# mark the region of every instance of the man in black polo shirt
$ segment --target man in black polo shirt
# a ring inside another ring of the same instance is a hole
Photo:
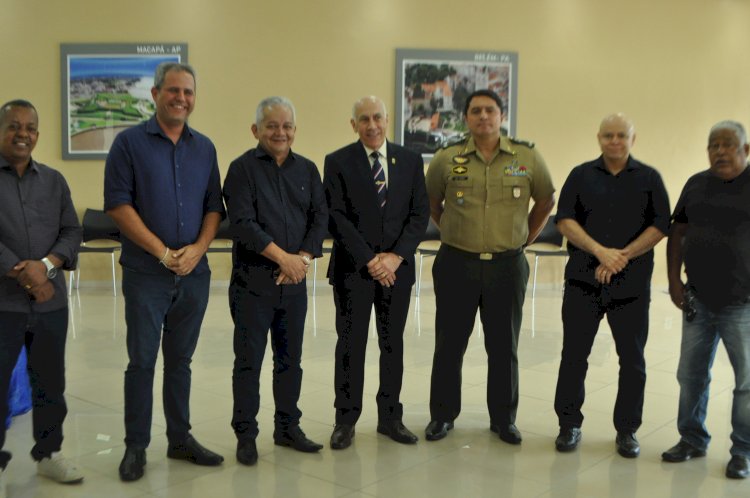
[[[291,151],[296,129],[293,103],[284,97],[268,97],[258,105],[252,131],[259,144],[231,163],[224,184],[224,195],[234,238],[232,276],[229,291],[230,310],[235,325],[233,385],[234,407],[232,423],[238,442],[236,457],[243,465],[255,465],[258,456],[255,441],[258,434],[257,414],[260,406],[259,377],[270,328],[273,353],[273,392],[275,404],[274,443],[304,452],[318,452],[323,446],[308,439],[300,427],[301,412],[297,406],[302,380],[301,357],[307,302],[305,276],[312,258],[322,256],[322,242],[326,233],[328,214],[320,173],[313,162]]]
[[[705,455],[711,437],[705,424],[711,377],[711,368],[719,341],[723,342],[735,375],[732,409],[731,458],[726,468],[726,477],[741,479],[749,476],[750,440],[750,201],[750,170],[746,161],[750,150],[744,126],[734,121],[722,121],[711,128],[708,143],[709,169],[694,175],[688,180],[677,203],[667,245],[669,288],[672,302],[684,312],[680,358],[677,375],[680,386],[679,409],[677,423],[681,440],[661,456],[666,462],[680,462]],[[684,264],[688,282],[683,284],[681,271]]]
[[[601,319],[607,315],[620,360],[619,385],[613,420],[617,433],[616,442],[618,454],[630,458],[638,456],[640,449],[635,434],[641,423],[646,375],[644,349],[647,338],[651,278],[653,267],[653,247],[667,234],[670,213],[667,193],[658,171],[629,156],[636,136],[632,122],[620,113],[604,117],[597,135],[602,154],[598,159],[579,165],[571,171],[561,191],[556,222],[559,229],[568,240],[570,258],[565,271],[566,284],[562,308],[563,330],[563,347],[555,400],[555,409],[559,419],[560,433],[556,440],[557,451],[573,451],[580,442],[587,362]]]

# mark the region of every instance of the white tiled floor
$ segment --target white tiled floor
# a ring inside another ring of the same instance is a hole
[[[273,407],[269,367],[263,370],[259,446],[260,459],[256,467],[239,466],[234,458],[235,440],[229,424],[231,411],[232,326],[224,288],[213,288],[199,346],[193,362],[192,418],[194,435],[207,446],[226,455],[223,467],[205,468],[166,459],[165,427],[158,386],[155,393],[153,440],[148,452],[147,473],[142,480],[129,484],[119,482],[117,468],[123,452],[123,373],[126,363],[122,298],[109,296],[107,287],[83,288],[71,298],[72,313],[67,356],[67,396],[69,407],[63,451],[81,465],[87,477],[82,485],[62,486],[38,477],[28,454],[31,444],[29,414],[14,419],[6,447],[16,455],[8,468],[10,497],[237,497],[418,496],[441,497],[497,496],[530,497],[687,497],[750,496],[750,481],[732,481],[723,477],[729,449],[732,372],[722,348],[715,363],[708,423],[714,439],[707,457],[682,464],[662,464],[659,454],[678,440],[675,424],[678,387],[674,377],[679,353],[680,317],[663,292],[653,292],[650,339],[647,347],[648,377],[644,423],[638,434],[643,452],[639,459],[625,460],[615,453],[611,413],[617,385],[617,358],[608,327],[603,323],[590,359],[582,446],[573,454],[559,454],[553,449],[557,426],[552,404],[561,348],[560,289],[538,289],[535,304],[527,300],[520,348],[521,400],[517,423],[525,438],[520,448],[506,445],[489,431],[486,407],[486,357],[478,325],[467,350],[463,372],[463,409],[454,429],[442,442],[427,442],[421,437],[428,419],[429,380],[434,342],[434,297],[428,281],[419,300],[415,298],[405,332],[404,423],[422,438],[416,446],[402,446],[376,433],[377,344],[373,336],[368,345],[365,407],[352,448],[334,452],[327,445],[333,422],[333,356],[335,336],[331,288],[320,280],[315,298],[310,298],[303,359],[304,377],[301,401],[303,427],[311,439],[327,444],[320,454],[304,454],[272,445]]]

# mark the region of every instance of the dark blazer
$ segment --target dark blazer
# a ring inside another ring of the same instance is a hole
[[[329,231],[334,240],[330,262],[327,275],[331,284],[340,284],[353,278],[371,279],[365,266],[380,252],[393,252],[402,257],[403,261],[396,273],[396,285],[411,285],[415,282],[414,254],[425,233],[429,217],[429,206],[424,177],[424,166],[421,155],[398,145],[387,142],[388,180],[386,205],[382,213],[378,205],[370,164],[363,145],[359,141],[342,148],[326,156],[324,168],[324,187],[329,209]]]

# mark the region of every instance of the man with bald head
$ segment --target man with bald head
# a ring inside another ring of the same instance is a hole
[[[731,458],[726,468],[726,477],[739,479],[748,477],[750,450],[750,268],[750,173],[747,160],[750,149],[744,127],[736,121],[722,121],[711,128],[708,141],[709,169],[696,174],[687,181],[675,208],[667,246],[669,289],[672,302],[684,312],[681,350],[677,376],[680,386],[679,409],[677,423],[681,438],[678,444],[661,454],[666,462],[681,462],[705,455],[711,437],[705,425],[712,366],[719,340],[723,341],[735,375],[732,411]],[[683,262],[688,281],[683,284],[682,273]]]
[[[585,394],[584,383],[588,367],[587,361],[601,320],[606,313],[620,362],[618,392],[613,415],[618,453],[627,458],[636,458],[641,450],[635,434],[641,424],[646,376],[644,349],[647,338],[651,275],[653,270],[653,248],[667,233],[669,226],[669,201],[662,179],[657,171],[633,158],[629,152],[635,141],[635,130],[632,122],[623,114],[612,114],[602,120],[597,136],[601,152],[600,157],[575,167],[570,173],[562,189],[555,220],[560,231],[568,240],[569,259],[565,271],[566,282],[562,308],[563,346],[555,399],[555,408],[561,429],[555,445],[558,451],[573,451],[581,440],[582,410]]]
[[[414,444],[418,438],[402,424],[403,408],[399,400],[403,374],[403,333],[409,308],[411,290],[415,280],[414,253],[427,227],[429,210],[425,186],[423,161],[420,155],[386,140],[388,118],[384,103],[379,98],[370,96],[358,100],[353,107],[351,125],[359,140],[330,154],[325,158],[324,184],[329,210],[329,230],[334,239],[328,276],[333,288],[338,339],[336,349],[335,392],[336,423],[330,443],[332,449],[343,449],[351,445],[357,420],[361,414],[365,356],[371,311],[374,304],[380,354],[380,383],[377,396],[378,414],[377,431],[400,443]]]

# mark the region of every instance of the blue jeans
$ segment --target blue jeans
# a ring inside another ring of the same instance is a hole
[[[125,300],[125,316],[127,327],[127,346],[129,362],[125,375],[125,444],[137,448],[145,448],[149,445],[152,418],[154,369],[161,343],[164,358],[163,393],[163,403],[167,427],[167,438],[171,444],[186,439],[190,429],[189,416],[189,400],[191,380],[190,362],[196,347],[202,321],[207,306],[211,271],[198,274],[192,273],[187,276],[146,274],[123,268],[123,293]]]
[[[32,390],[33,415],[32,421],[35,444],[31,452],[32,457],[38,461],[60,450],[63,439],[63,422],[67,413],[66,403],[64,398],[65,382],[65,350],[68,321],[68,307],[51,312],[36,313],[0,312],[0,423],[0,450],[4,446],[6,430],[5,420],[8,409],[7,396],[11,374],[23,345],[27,346],[29,378]],[[10,457],[9,453],[0,451],[0,467],[4,467]]]
[[[678,428],[682,440],[700,449],[706,449],[711,439],[705,424],[711,377],[710,371],[713,363],[719,339],[723,341],[735,374],[735,388],[733,392],[731,454],[750,457],[750,304],[727,306],[717,311],[709,310],[696,298],[695,305],[697,313],[692,322],[683,321],[683,332],[680,359],[677,376],[681,388],[680,393],[678,419]]]

